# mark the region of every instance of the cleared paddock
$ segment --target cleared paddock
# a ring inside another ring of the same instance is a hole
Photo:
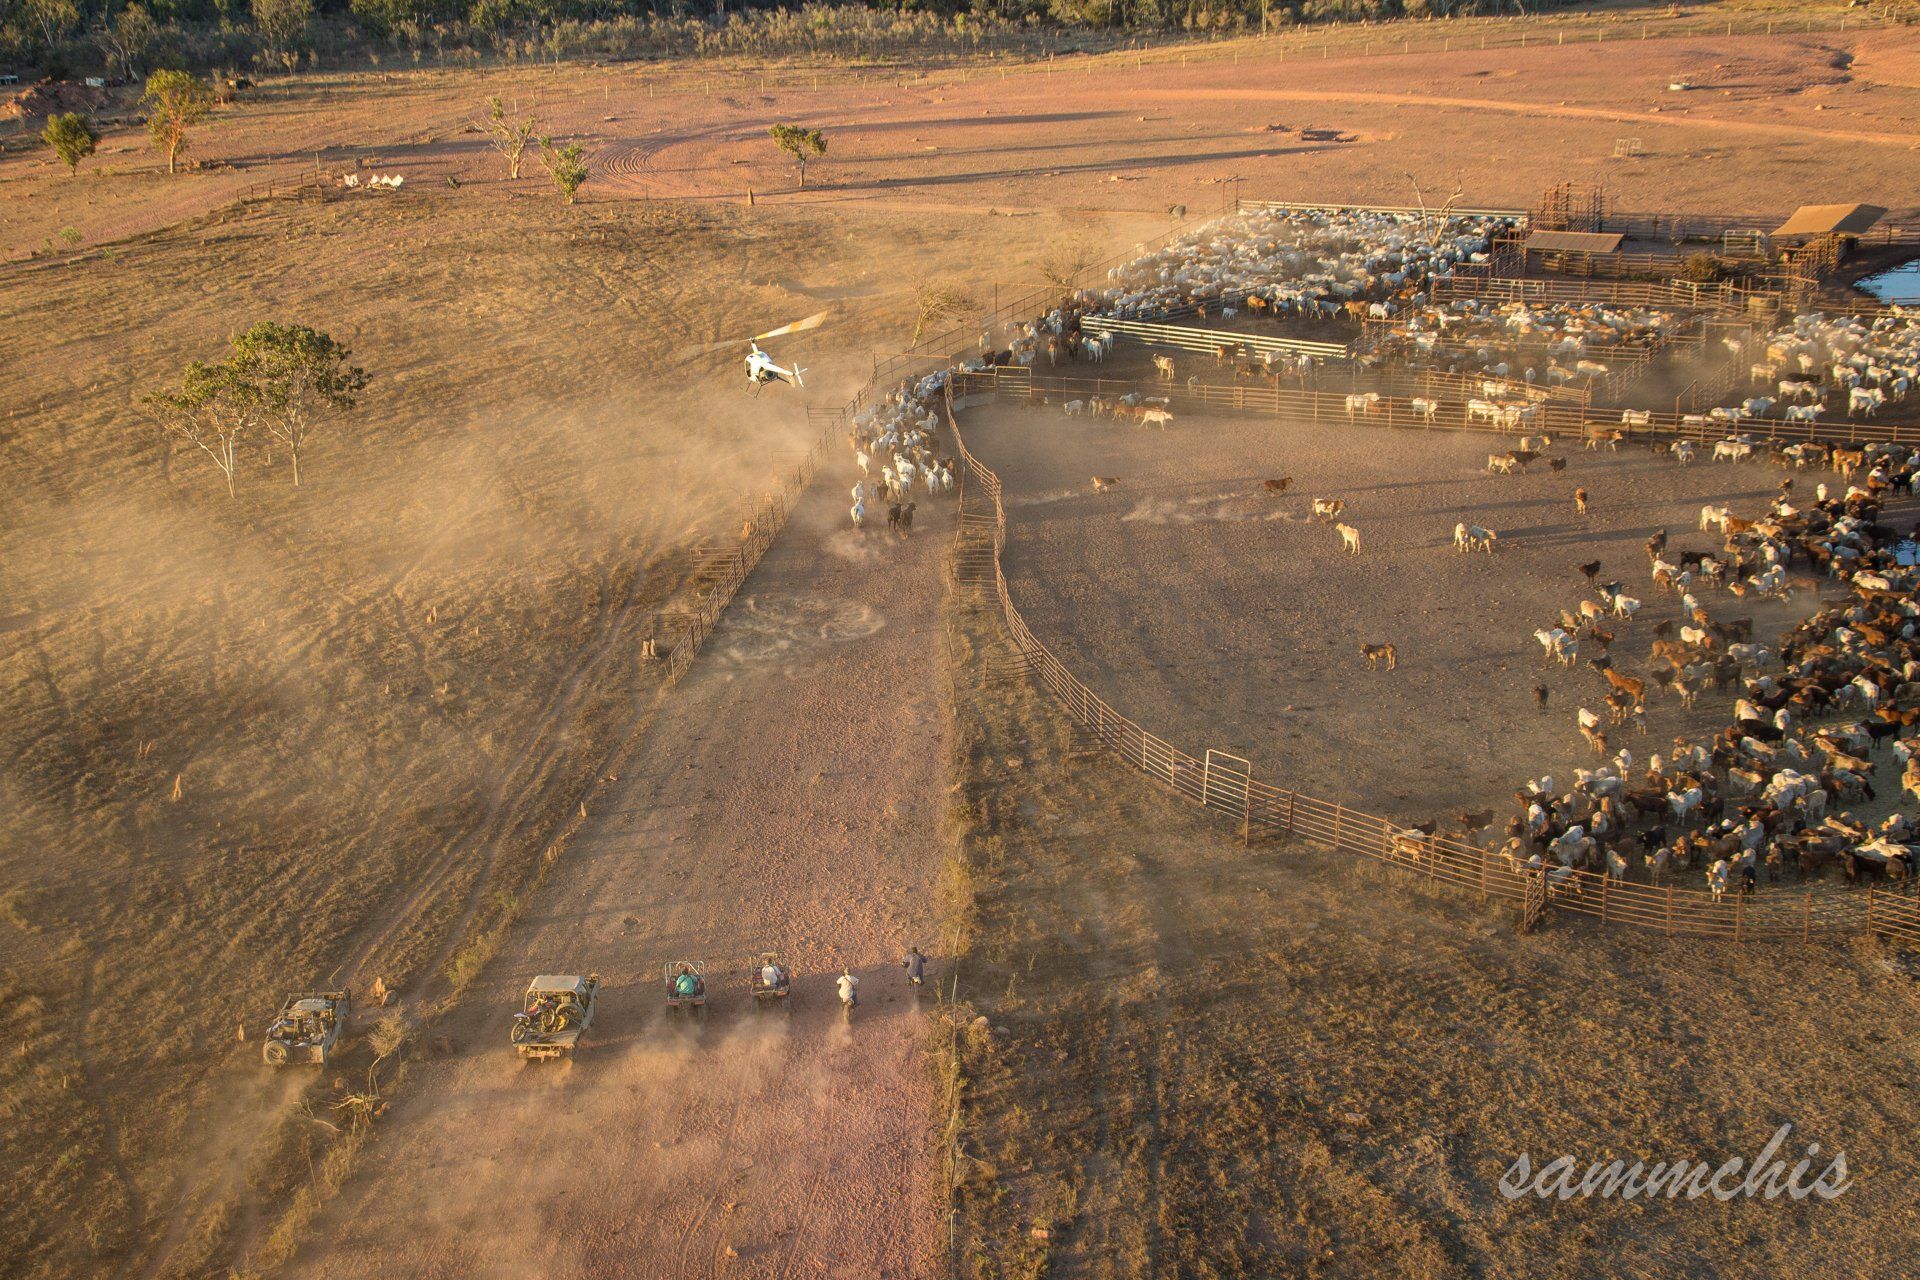
[[[1681,466],[1636,447],[1612,454],[1556,446],[1568,469],[1508,477],[1486,474],[1486,455],[1513,438],[1479,433],[1428,433],[1183,414],[1169,434],[999,403],[964,410],[969,446],[1002,477],[1010,527],[1004,567],[1034,633],[1093,688],[1148,728],[1192,748],[1209,747],[1247,757],[1259,779],[1411,821],[1505,804],[1521,779],[1594,762],[1573,726],[1577,706],[1601,709],[1604,682],[1584,665],[1571,671],[1543,662],[1531,633],[1586,594],[1577,565],[1596,558],[1647,605],[1636,622],[1616,624],[1615,659],[1624,670],[1643,673],[1654,624],[1678,614],[1678,601],[1653,592],[1642,543],[1655,528],[1668,528],[1675,550],[1716,545],[1696,524],[1704,501],[1757,512],[1784,473],[1763,463]],[[1688,713],[1670,696],[1653,698],[1647,736],[1613,735],[1640,755],[1725,721],[1725,699],[1709,696]],[[1740,601],[1720,591],[1706,602],[1717,618],[1754,617],[1757,637],[1769,640],[1812,604]],[[1350,504],[1343,518],[1361,531],[1361,555],[1343,556],[1334,529],[1308,516],[1311,498],[1339,496]],[[1494,556],[1457,554],[1451,532],[1461,518],[1498,531],[1501,545]],[[1358,651],[1361,642],[1396,644],[1399,670],[1368,673]],[[1592,514],[1577,518],[1571,495],[1577,485],[1590,491]],[[1264,479],[1292,477],[1286,496],[1268,496]],[[1092,475],[1118,477],[1113,492],[1093,494]],[[1549,687],[1549,710],[1536,710],[1532,687]],[[1795,481],[1809,489],[1826,474],[1801,471]]]

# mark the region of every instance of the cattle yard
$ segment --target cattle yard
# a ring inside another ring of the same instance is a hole
[[[1767,254],[1766,219],[1620,214],[1626,232],[1667,237],[1668,255],[1626,249],[1600,209],[1556,187],[1531,211],[1436,212],[1237,201],[1226,217],[1114,268],[1038,321],[1001,330],[1013,344],[960,365],[948,384],[965,477],[957,576],[997,595],[1016,662],[1038,675],[1090,741],[1199,805],[1229,814],[1246,843],[1297,840],[1385,860],[1514,905],[1529,929],[1558,909],[1662,931],[1753,939],[1882,932],[1920,940],[1903,817],[1887,817],[1898,771],[1866,759],[1864,715],[1901,703],[1910,675],[1896,650],[1865,662],[1886,672],[1854,702],[1848,677],[1779,712],[1751,703],[1808,674],[1765,646],[1837,596],[1864,562],[1893,575],[1896,593],[1911,574],[1912,452],[1920,320],[1846,297],[1845,276],[1792,274],[1812,260],[1834,269],[1855,249],[1805,240]],[[1697,243],[1751,250],[1738,284],[1625,278],[1683,263]],[[1628,256],[1613,270],[1527,249],[1571,223]],[[1387,644],[1422,658],[1403,675],[1372,671]],[[1746,732],[1714,737],[1736,685]],[[1187,729],[1179,745],[1141,726],[1134,711]],[[1818,574],[1786,581],[1796,540]],[[1880,226],[1883,246],[1920,240],[1920,228]],[[1820,876],[1835,857],[1846,860],[1845,893]],[[1555,825],[1554,776],[1576,779]],[[1325,556],[1338,547],[1357,557],[1331,576]],[[1891,709],[1874,748],[1905,725]],[[1513,793],[1530,815],[1507,823]]]

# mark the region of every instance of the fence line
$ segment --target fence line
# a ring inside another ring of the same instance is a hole
[[[1131,392],[1167,397],[1174,407],[1186,405],[1279,416],[1293,416],[1314,422],[1354,422],[1394,428],[1489,431],[1504,430],[1521,434],[1548,433],[1582,438],[1619,432],[1622,443],[1652,444],[1680,440],[1709,445],[1740,431],[1757,437],[1756,443],[1920,444],[1920,426],[1820,418],[1806,422],[1748,418],[1737,424],[1715,420],[1702,415],[1647,411],[1645,420],[1626,421],[1619,410],[1594,409],[1578,403],[1542,400],[1533,416],[1515,428],[1498,428],[1471,413],[1465,400],[1436,402],[1431,413],[1415,408],[1412,397],[1384,394],[1368,408],[1350,404],[1346,392],[1287,389],[1272,385],[1144,384],[1126,380],[1044,375],[1022,368],[1015,377],[1004,377],[1001,370],[989,369],[955,374],[962,395],[991,390],[1014,390],[1029,396],[1117,398]]]
[[[1082,331],[1095,335],[1110,334],[1146,344],[1168,346],[1213,356],[1221,346],[1245,348],[1249,353],[1280,353],[1303,354],[1322,360],[1348,359],[1352,348],[1344,344],[1114,318],[1088,314],[1080,320]]]
[[[1702,20],[1675,19],[1649,20],[1615,22],[1606,28],[1580,22],[1577,15],[1532,27],[1524,23],[1509,23],[1504,30],[1491,34],[1488,28],[1416,40],[1410,35],[1396,37],[1392,33],[1395,26],[1413,27],[1415,20],[1408,18],[1372,25],[1379,38],[1339,46],[1324,38],[1320,45],[1285,51],[1282,57],[1312,58],[1447,53],[1476,50],[1594,44],[1717,35],[1774,35],[1897,29],[1907,24],[1903,15],[1844,14],[1837,16],[1702,16]]]
[[[1594,304],[1643,307],[1686,307],[1746,311],[1755,300],[1770,309],[1785,304],[1786,298],[1776,291],[1744,289],[1728,283],[1700,284],[1678,280],[1656,281],[1614,280],[1568,280],[1548,278],[1478,277],[1459,273],[1435,279],[1432,296],[1436,302],[1460,298],[1483,298],[1498,302]]]
[[[1204,808],[1226,814],[1241,826],[1246,838],[1286,838],[1398,865],[1414,873],[1523,908],[1529,903],[1675,936],[1720,938],[1737,941],[1825,940],[1864,932],[1920,943],[1920,903],[1905,895],[1869,891],[1863,910],[1858,897],[1777,891],[1749,897],[1616,880],[1586,870],[1549,876],[1546,870],[1513,864],[1502,854],[1444,834],[1420,835],[1381,817],[1261,781],[1254,766],[1234,756],[1230,776],[1216,781],[1218,751],[1193,754],[1142,728],[1078,679],[1035,635],[1013,601],[1002,563],[1008,528],[1000,479],[968,447],[954,409],[982,375],[956,375],[947,385],[946,413],[961,464],[962,532],[956,546],[957,577],[994,592],[1013,644],[1029,670],[1097,743],[1131,767]],[[970,541],[984,541],[991,555],[970,561],[962,559]]]

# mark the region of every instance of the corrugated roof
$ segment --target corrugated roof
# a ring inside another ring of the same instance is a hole
[[[1575,252],[1601,254],[1617,252],[1624,238],[1622,233],[1590,233],[1559,231],[1537,231],[1529,234],[1524,247],[1529,252]]]
[[[1771,233],[1774,238],[1847,234],[1857,235],[1866,232],[1885,215],[1887,210],[1881,207],[1864,204],[1803,205],[1783,224]]]

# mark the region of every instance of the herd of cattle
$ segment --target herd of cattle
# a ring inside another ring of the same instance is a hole
[[[1765,360],[1751,365],[1753,382],[1776,393],[1749,398],[1742,407],[1759,417],[1778,407],[1781,416],[1813,420],[1831,413],[1827,396],[1844,397],[1847,415],[1874,417],[1885,405],[1908,399],[1920,383],[1920,319],[1890,312],[1868,320],[1858,316],[1831,317],[1814,312],[1799,314],[1790,323],[1770,334],[1765,341]]]
[[[1388,308],[1391,299],[1419,295],[1434,279],[1450,276],[1458,265],[1484,263],[1495,234],[1513,225],[1507,218],[1462,217],[1440,220],[1354,210],[1258,210],[1220,220],[1108,273],[1108,286],[1082,292],[1075,300],[1081,307],[1118,318],[1157,317],[1202,308],[1231,320],[1241,307],[1279,317],[1330,318],[1341,314],[1367,316],[1374,303]]]
[[[956,458],[935,453],[939,419],[933,407],[945,387],[946,374],[936,373],[904,386],[879,403],[856,412],[848,440],[860,477],[852,484],[851,522],[856,529],[865,529],[870,513],[884,510],[889,528],[904,535],[910,533],[917,504],[912,497],[919,483],[929,497],[954,491]]]
[[[1523,809],[1507,823],[1503,851],[1515,867],[1536,871],[1558,892],[1581,892],[1581,871],[1657,883],[1702,870],[1714,896],[1780,881],[1789,870],[1808,880],[1837,862],[1850,883],[1869,877],[1904,881],[1913,873],[1920,828],[1902,812],[1871,823],[1849,808],[1876,801],[1876,766],[1887,751],[1902,769],[1901,792],[1920,800],[1920,616],[1912,591],[1920,583],[1918,529],[1900,530],[1884,520],[1884,503],[1892,494],[1912,495],[1920,454],[1904,446],[1872,445],[1855,450],[1805,446],[1768,452],[1784,468],[1833,465],[1846,478],[1842,493],[1817,484],[1811,502],[1795,505],[1791,475],[1766,510],[1741,519],[1724,507],[1703,507],[1698,528],[1718,538],[1712,550],[1676,550],[1662,530],[1647,543],[1649,589],[1676,600],[1680,616],[1656,624],[1635,621],[1642,605],[1619,580],[1601,581],[1599,561],[1579,566],[1594,594],[1534,633],[1545,661],[1587,666],[1595,673],[1597,709],[1577,707],[1575,726],[1602,762],[1567,781],[1542,776],[1516,794]],[[1731,695],[1731,722],[1707,740],[1675,739],[1668,750],[1635,754],[1649,697],[1670,696],[1691,707],[1708,691]],[[1755,641],[1752,617],[1720,616],[1725,604],[1819,588],[1844,583],[1847,598],[1830,603],[1771,647]],[[1640,676],[1622,671],[1609,652],[1625,626],[1651,626],[1650,664]],[[1413,855],[1435,826],[1430,822],[1404,832],[1400,842]],[[1460,814],[1465,832],[1490,826],[1494,814]],[[1543,684],[1534,695],[1544,709],[1549,695]]]
[[[1628,362],[1643,360],[1645,352],[1674,334],[1686,316],[1668,309],[1614,307],[1596,303],[1489,302],[1474,297],[1438,303],[1412,299],[1393,329],[1369,354],[1375,358],[1388,358],[1405,368],[1518,380],[1532,399],[1541,397],[1546,388],[1594,383]]]

